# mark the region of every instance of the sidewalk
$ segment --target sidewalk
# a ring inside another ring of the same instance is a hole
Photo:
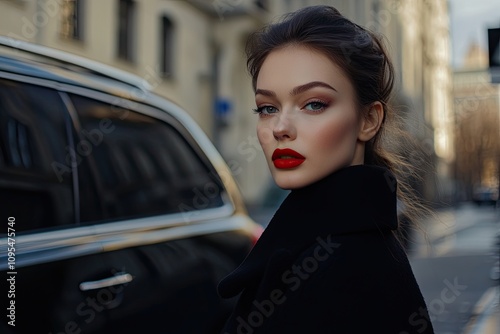
[[[409,257],[426,257],[436,255],[435,244],[439,241],[456,232],[456,228],[457,220],[455,216],[456,212],[455,208],[446,208],[437,210],[434,215],[426,218],[418,223],[418,229],[412,232],[409,253]]]
[[[448,251],[446,244],[452,239],[457,232],[464,230],[473,226],[483,219],[493,220],[497,222],[496,227],[492,226],[496,233],[500,233],[500,208],[482,211],[482,215],[477,215],[477,211],[474,211],[474,206],[469,203],[457,208],[449,208],[437,210],[434,216],[425,220],[420,223],[421,227],[426,235],[423,235],[421,231],[416,231],[412,243],[412,247],[409,253],[409,257],[418,257],[439,256]],[[464,331],[460,334],[500,334],[500,281],[496,278],[496,285],[488,289],[476,304]],[[500,252],[500,245],[499,243],[496,251],[493,245],[492,252]]]
[[[444,246],[445,242],[454,236],[458,232],[472,227],[478,223],[478,219],[493,219],[497,221],[496,231],[500,231],[500,209],[488,208],[481,212],[482,216],[478,217],[476,207],[472,204],[466,203],[458,207],[445,208],[436,210],[433,215],[428,217],[419,223],[420,229],[413,232],[411,246],[409,253],[409,257],[419,257],[438,256],[447,250]]]
[[[462,334],[500,334],[500,305],[499,301],[500,295],[500,287],[496,286],[489,289],[483,296],[476,306],[472,316],[465,330]]]

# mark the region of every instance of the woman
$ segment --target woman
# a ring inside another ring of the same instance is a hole
[[[247,45],[248,67],[252,76],[258,117],[257,133],[272,175],[278,186],[291,191],[278,210],[258,242],[243,263],[219,284],[219,293],[227,299],[241,294],[236,307],[222,333],[382,333],[386,334],[433,333],[427,309],[404,250],[394,234],[398,224],[396,210],[398,181],[394,175],[395,164],[380,147],[380,140],[390,114],[388,103],[393,84],[393,68],[383,45],[376,36],[348,20],[332,7],[316,6],[300,10],[287,16],[284,21],[269,26],[251,37]]]

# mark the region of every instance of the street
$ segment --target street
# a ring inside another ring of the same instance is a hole
[[[498,303],[498,288],[499,281],[492,279],[492,268],[498,258],[498,248],[495,248],[495,238],[500,229],[499,210],[492,207],[478,207],[472,204],[465,204],[455,209],[449,209],[438,212],[439,223],[433,218],[422,225],[427,234],[427,240],[421,236],[416,237],[409,255],[413,269],[427,303],[436,334],[500,333],[499,326],[493,331],[486,331],[485,324],[491,311]]]

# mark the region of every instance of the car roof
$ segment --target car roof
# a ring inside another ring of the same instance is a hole
[[[185,110],[176,103],[153,92],[150,84],[144,79],[138,76],[111,66],[66,52],[0,35],[0,73],[7,73],[16,76],[24,77],[24,81],[36,78],[63,84],[58,88],[63,90],[65,84],[82,88],[139,102],[143,104],[157,108],[175,117],[191,134],[209,157],[213,164],[217,169],[221,168],[225,169],[225,162],[201,128]]]
[[[68,85],[136,101],[168,112],[184,124],[191,133],[195,132],[200,133],[199,129],[195,129],[197,125],[184,109],[174,102],[153,92],[151,85],[144,79],[138,76],[105,64],[66,52],[0,35],[0,73],[5,73],[26,78],[31,82],[33,78],[55,82],[59,85],[59,89],[63,90],[63,85]]]
[[[0,71],[29,76],[37,78],[50,80],[100,91],[114,95],[125,96],[131,95],[131,91],[140,91],[141,95],[153,94],[151,85],[143,78],[111,66],[66,52],[35,44],[14,39],[0,35]]]

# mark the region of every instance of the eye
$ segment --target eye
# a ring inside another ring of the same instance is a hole
[[[304,106],[304,109],[315,112],[321,111],[327,107],[327,104],[321,101],[313,101],[311,102],[310,102]]]
[[[262,106],[255,109],[253,109],[255,113],[266,115],[272,114],[277,112],[278,111],[275,107],[271,106]]]

